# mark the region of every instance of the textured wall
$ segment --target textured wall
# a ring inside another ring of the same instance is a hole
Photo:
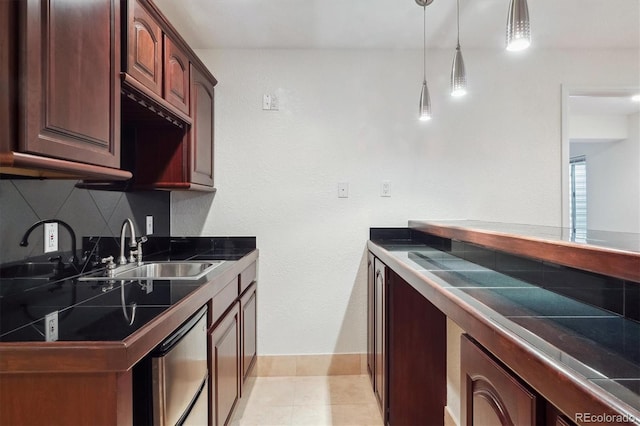
[[[421,51],[351,50],[198,51],[219,81],[216,91],[216,195],[172,193],[172,234],[177,235],[256,235],[260,251],[259,352],[264,355],[366,351],[365,284],[365,244],[370,226],[406,226],[408,219],[473,219],[553,225],[561,224],[560,164],[561,142],[561,85],[635,85],[640,77],[638,51],[528,51],[516,56],[497,50],[465,50],[470,90],[467,99],[452,99],[447,95],[453,50],[427,52],[427,75],[435,119],[426,123],[416,120],[422,70]],[[260,102],[264,93],[278,95],[280,111],[262,111]],[[350,198],[337,199],[337,182],[350,182]],[[381,181],[391,181],[392,198],[380,198]]]
[[[610,143],[595,143],[591,142],[571,144],[571,156],[586,156],[587,172],[587,229],[640,233],[640,114],[634,114],[627,117],[622,117],[628,129],[626,139]]]
[[[170,235],[170,219],[169,194],[164,192],[150,192],[128,193],[109,191],[92,191],[76,187],[76,180],[17,180],[1,179],[0,184],[0,264],[36,257],[43,255],[43,227],[36,228],[29,237],[29,247],[20,247],[19,244],[25,231],[34,223],[40,220],[56,218],[62,220],[70,225],[76,233],[78,256],[82,255],[81,251],[82,237],[97,236],[119,236],[121,223],[128,217],[133,219],[138,234],[144,232],[145,215],[154,215],[154,235]],[[59,226],[59,248],[61,252],[70,252],[70,239],[66,230]],[[46,256],[58,255],[60,253],[51,253]]]

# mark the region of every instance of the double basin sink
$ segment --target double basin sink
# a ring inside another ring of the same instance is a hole
[[[219,266],[225,261],[176,261],[154,262],[145,262],[141,265],[123,265],[115,269],[111,274],[107,274],[107,271],[101,271],[97,273],[84,276],[78,278],[79,281],[98,281],[114,279],[125,280],[139,280],[146,279],[169,280],[197,280]]]

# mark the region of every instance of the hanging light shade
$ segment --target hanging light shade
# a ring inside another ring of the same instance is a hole
[[[419,112],[419,119],[422,121],[426,121],[431,119],[431,105],[429,93],[426,80],[426,6],[433,2],[433,0],[415,0],[417,4],[423,8],[423,82],[420,95]]]
[[[422,121],[427,121],[431,119],[431,106],[429,93],[427,85],[426,80],[424,80],[422,86],[420,97],[419,112],[419,119]]]
[[[451,76],[451,96],[458,97],[466,95],[467,91],[466,71],[463,58],[460,47],[459,24],[459,0],[457,2],[457,44],[456,51],[452,65]]]
[[[467,92],[467,87],[465,67],[464,62],[461,51],[459,46],[457,46],[452,66],[451,77],[451,96],[458,97],[464,96]]]
[[[523,50],[529,47],[531,43],[531,37],[529,16],[527,2],[526,0],[511,0],[508,15],[506,42],[506,49],[510,51],[518,51]]]

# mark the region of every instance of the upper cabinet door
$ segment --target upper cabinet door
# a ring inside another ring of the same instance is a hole
[[[129,10],[128,41],[127,63],[126,68],[128,73],[158,96],[162,96],[162,32],[160,26],[151,16],[144,7],[140,5],[138,1],[129,1]]]
[[[190,133],[190,162],[191,182],[197,184],[209,187],[213,187],[214,183],[213,177],[214,161],[213,155],[214,151],[214,84],[209,80],[195,67],[191,65],[191,99],[193,123]]]
[[[120,81],[117,77],[120,69],[120,2],[116,0],[97,0],[87,1],[67,0],[29,0],[21,3],[22,56],[20,67],[21,88],[23,101],[19,109],[22,124],[20,128],[20,151],[110,167],[118,168],[120,163]]]
[[[177,48],[170,38],[164,35],[164,69],[165,73],[164,80],[164,98],[171,104],[179,109],[184,113],[189,114],[189,62],[188,58],[184,52]]]

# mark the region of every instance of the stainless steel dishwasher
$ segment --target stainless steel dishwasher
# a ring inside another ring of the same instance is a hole
[[[208,425],[208,380],[207,357],[207,307],[205,306],[160,344],[134,368],[133,374],[134,378],[134,424],[139,425]]]

